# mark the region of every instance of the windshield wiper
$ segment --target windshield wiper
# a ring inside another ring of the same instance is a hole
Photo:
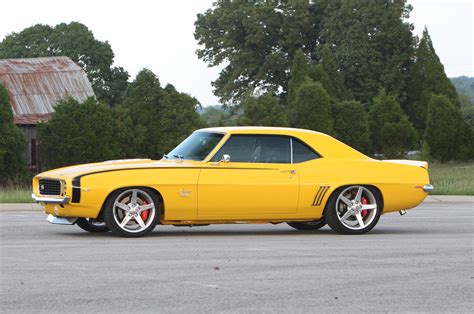
[[[162,158],[169,159],[169,156],[166,154],[164,154]]]

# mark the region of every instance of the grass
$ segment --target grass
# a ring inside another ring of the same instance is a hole
[[[32,191],[31,193],[31,188],[27,187],[0,187],[0,203],[32,203],[33,201],[31,197]]]
[[[429,165],[429,171],[431,183],[435,188],[433,195],[474,195],[474,162],[469,163],[449,163],[445,164],[431,163]]]
[[[474,195],[474,162],[468,163],[450,163],[446,164],[432,163],[429,164],[430,181],[435,187],[434,195]],[[31,192],[31,187],[0,187],[0,203],[32,203]]]

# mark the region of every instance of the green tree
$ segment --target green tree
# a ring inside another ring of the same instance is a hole
[[[146,133],[143,141],[137,141],[133,146],[136,152],[141,156],[156,159],[160,158],[194,130],[204,125],[195,109],[199,104],[196,99],[184,93],[178,92],[172,85],[168,85],[163,89],[158,79],[152,71],[145,69],[138,73],[134,81],[130,84],[123,101],[122,107],[129,110],[134,126],[146,129]]]
[[[20,130],[14,124],[12,108],[10,104],[8,92],[4,86],[0,84],[0,184],[4,184],[11,181],[22,180],[26,173],[25,152],[26,142]]]
[[[323,44],[323,45],[318,46],[319,56],[319,64],[317,65],[321,68],[316,70],[316,75],[310,75],[311,78],[316,81],[324,81],[323,86],[327,91],[330,96],[337,100],[344,100],[351,99],[352,96],[345,86],[343,73],[340,71],[335,59],[333,53],[327,45]]]
[[[426,122],[426,128],[424,138],[429,147],[430,155],[434,158],[442,162],[453,160],[465,160],[473,158],[474,135],[472,129],[463,118],[459,108],[455,105],[444,95],[433,95],[430,99]]]
[[[334,119],[334,130],[338,139],[363,152],[367,153],[370,149],[370,133],[369,129],[368,116],[364,108],[360,102],[354,101],[343,101],[335,104],[332,108],[332,115]]]
[[[372,107],[369,113],[369,124],[371,135],[371,141],[375,152],[381,154],[386,158],[402,157],[406,151],[416,148],[417,133],[394,96],[386,94],[384,90],[380,90],[379,94],[374,98]]]
[[[432,94],[444,95],[454,104],[459,107],[458,97],[455,89],[453,85],[446,75],[442,64],[434,49],[432,41],[427,29],[425,27],[421,40],[420,40],[415,53],[415,62],[411,67],[409,73],[409,83],[407,87],[408,98],[404,109],[409,116],[416,129],[422,134],[425,126],[426,115]]]
[[[132,126],[131,121],[126,119],[127,115],[118,115],[113,109],[91,97],[81,104],[72,98],[67,98],[58,102],[51,119],[47,122],[38,124],[38,136],[40,140],[40,153],[46,168],[54,168],[69,165],[90,162],[95,162],[126,157],[127,153],[127,138],[140,138]],[[118,116],[125,117],[123,121],[118,120]]]
[[[463,115],[465,120],[474,128],[474,102],[472,101],[471,100],[469,96],[464,94],[460,94],[459,96],[459,100],[461,104],[461,111]]]
[[[234,101],[242,96],[247,92],[257,89],[267,92],[287,94],[288,86],[288,73],[297,50],[302,48],[305,55],[310,55],[314,53],[319,35],[320,22],[324,12],[319,1],[217,1],[212,8],[202,14],[198,14],[195,31],[195,37],[201,47],[197,51],[198,57],[206,62],[211,66],[226,64],[219,77],[213,84],[215,88],[215,93],[224,102]]]
[[[98,98],[112,105],[119,103],[123,92],[126,88],[129,75],[122,67],[112,67],[114,54],[108,42],[103,42],[96,39],[91,31],[83,24],[76,22],[72,22],[68,24],[62,23],[53,27],[39,24],[29,27],[18,33],[12,33],[6,36],[0,44],[0,59],[9,58],[25,58],[55,56],[68,56],[85,70],[90,81]]]
[[[355,98],[363,103],[369,103],[378,92],[380,88],[384,88],[390,93],[397,96],[399,101],[404,99],[404,93],[407,76],[407,69],[410,64],[413,53],[413,47],[412,24],[407,22],[412,7],[406,4],[406,0],[385,1],[381,0],[373,1],[357,0],[351,1],[343,0],[327,1],[324,13],[320,42],[331,47],[331,53],[345,79],[345,83]]]
[[[242,100],[241,105],[243,109],[243,114],[239,120],[239,124],[251,126],[287,126],[286,108],[279,103],[279,99],[275,95],[265,94],[264,95],[257,97],[250,95],[247,96]]]
[[[312,81],[308,79],[300,86],[296,93],[295,105],[294,110],[294,114],[291,116],[290,125],[294,127],[309,129],[323,132],[329,134],[333,134],[333,121],[331,117],[330,97],[320,83]]]

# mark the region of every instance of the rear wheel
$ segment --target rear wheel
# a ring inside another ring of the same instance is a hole
[[[104,212],[104,220],[108,228],[118,235],[128,237],[137,237],[146,235],[153,230],[159,218],[160,201],[156,195],[152,190],[145,188],[129,188],[116,191],[109,197],[105,205]]]
[[[334,231],[344,234],[362,234],[371,230],[377,223],[382,211],[382,201],[379,192],[374,188],[366,186],[355,185],[338,189],[332,194],[325,208],[325,217],[328,224]]]
[[[104,233],[109,231],[110,229],[106,226],[105,222],[98,220],[90,218],[80,218],[76,220],[76,225],[80,227],[82,229],[89,232],[94,233]]]
[[[288,225],[295,229],[300,230],[317,230],[325,226],[326,225],[326,221],[324,219],[320,219],[322,220],[303,222],[287,222]]]

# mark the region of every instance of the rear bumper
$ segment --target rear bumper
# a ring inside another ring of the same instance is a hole
[[[423,191],[427,192],[428,193],[434,190],[434,186],[430,184],[426,185],[423,186]]]
[[[38,203],[53,204],[68,204],[70,200],[69,196],[56,198],[54,197],[48,197],[38,196],[33,193],[32,196],[33,200]]]

